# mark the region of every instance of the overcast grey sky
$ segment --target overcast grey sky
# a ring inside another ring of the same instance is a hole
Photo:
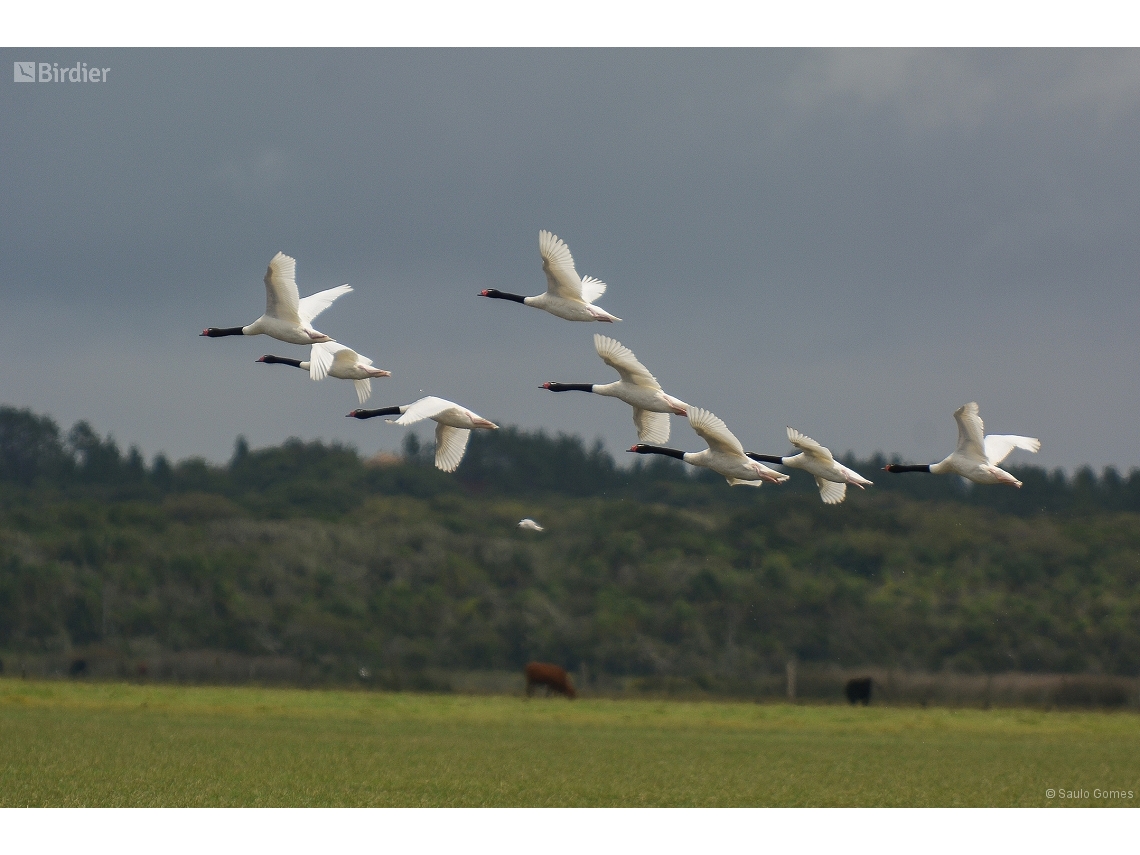
[[[132,50],[3,49],[4,59],[111,68],[102,84],[4,83],[0,88],[0,299],[6,332],[0,345],[0,402],[51,414],[66,428],[80,418],[151,454],[226,460],[239,433],[256,448],[295,436],[352,443],[365,453],[399,446],[405,429],[342,417],[356,405],[351,383],[254,363],[264,353],[305,357],[307,351],[263,337],[199,338],[202,327],[248,325],[264,311],[264,268],[278,249],[296,257],[301,295],[348,282],[356,289],[323,314],[315,325],[394,373],[374,384],[370,407],[409,402],[425,392],[453,399],[500,423],[601,437],[616,454],[636,440],[628,406],[613,400],[538,390],[542,381],[608,382],[617,377],[593,352],[592,333],[608,333],[630,347],[672,394],[718,413],[749,449],[784,452],[784,425],[793,425],[837,451],[896,453],[920,462],[939,459],[955,447],[954,408],[977,399],[989,432],[1037,435],[1042,453],[1011,458],[1046,466],[1140,467],[1140,378],[1136,330],[1140,316],[1140,52],[1133,50]],[[545,288],[536,239],[544,227],[567,240],[580,271],[610,283],[599,305],[626,320],[614,325],[568,323],[528,307],[475,297],[485,287],[533,295]],[[683,421],[674,418],[672,446],[704,447]]]

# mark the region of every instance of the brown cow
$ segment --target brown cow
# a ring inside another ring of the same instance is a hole
[[[526,688],[526,694],[530,698],[536,685],[546,685],[548,697],[552,690],[564,694],[570,699],[575,699],[576,691],[566,670],[554,664],[536,662],[532,661],[525,666]]]

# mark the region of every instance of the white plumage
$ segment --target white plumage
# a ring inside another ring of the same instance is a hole
[[[805,471],[813,475],[820,492],[822,501],[827,504],[836,504],[844,502],[847,484],[853,484],[861,488],[873,483],[858,473],[835,460],[829,449],[795,429],[787,427],[787,436],[792,445],[800,450],[799,454],[781,457],[771,457],[749,454],[752,459],[765,460]]]
[[[658,381],[635,356],[632,351],[614,339],[600,334],[594,334],[594,343],[596,351],[603,361],[618,372],[621,379],[608,384],[574,384],[546,383],[542,387],[554,391],[581,390],[619,399],[633,407],[633,419],[640,442],[657,444],[667,441],[670,433],[669,413],[686,416],[688,408],[687,403],[665,393]]]
[[[539,237],[539,247],[548,289],[540,295],[524,297],[491,289],[482,291],[480,296],[511,300],[541,309],[564,319],[574,321],[590,321],[613,322],[621,319],[592,304],[606,291],[606,283],[593,277],[580,277],[575,268],[574,262],[567,244],[549,231],[541,230]]]
[[[958,443],[955,451],[941,461],[927,466],[913,466],[890,464],[885,468],[889,472],[927,471],[934,474],[956,474],[970,481],[981,484],[1009,484],[1019,487],[1023,484],[1010,473],[998,467],[998,463],[1002,462],[1015,447],[1035,453],[1041,448],[1040,439],[1011,435],[984,436],[984,427],[977,402],[970,402],[958,408],[954,414],[958,429]]]
[[[645,444],[634,445],[629,451],[644,454],[657,454],[673,457],[695,466],[709,468],[725,477],[728,483],[733,486],[741,485],[758,486],[763,482],[779,483],[788,480],[788,476],[773,470],[758,461],[752,460],[746,455],[740,442],[728,429],[724,422],[709,411],[691,406],[688,410],[688,420],[692,427],[708,446],[706,450],[699,452],[686,452]]]
[[[279,251],[270,262],[264,280],[266,291],[266,311],[260,318],[245,327],[222,330],[211,328],[201,334],[212,337],[241,334],[249,336],[263,334],[291,344],[305,345],[332,340],[328,336],[312,328],[312,321],[342,295],[352,291],[352,287],[346,284],[300,299],[295,277],[296,260]]]
[[[326,376],[353,381],[359,403],[363,404],[371,396],[371,379],[391,376],[391,372],[373,367],[373,360],[359,354],[349,347],[334,341],[314,343],[311,349],[309,368],[311,380],[321,380]]]
[[[429,396],[399,408],[401,415],[396,419],[388,419],[389,423],[404,425],[414,424],[424,419],[431,419],[437,422],[435,464],[441,471],[452,472],[457,468],[463,457],[472,429],[498,429],[498,426],[466,408],[441,398]]]

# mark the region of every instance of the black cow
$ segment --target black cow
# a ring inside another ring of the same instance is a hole
[[[849,703],[853,705],[857,703],[862,703],[865,707],[870,703],[872,690],[872,677],[861,677],[848,680],[845,687],[845,694]]]

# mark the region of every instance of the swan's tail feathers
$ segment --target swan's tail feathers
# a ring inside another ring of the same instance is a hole
[[[622,319],[592,304],[587,304],[588,311],[596,321],[607,322],[620,322]]]
[[[846,497],[846,483],[836,482],[830,481],[816,476],[815,480],[820,491],[822,501],[826,504],[832,505],[842,503]]]
[[[789,475],[772,469],[758,461],[750,461],[752,467],[757,473],[761,480],[778,484],[789,480]]]
[[[336,350],[339,346],[334,342],[316,342],[311,346],[309,365],[310,379],[315,380],[322,380],[327,376],[335,357]]]
[[[670,422],[668,413],[661,413],[633,408],[633,420],[638,433],[640,443],[655,445],[662,445],[667,442],[670,434]]]
[[[983,468],[995,481],[989,483],[1008,484],[1020,488],[1024,484],[1010,473],[996,466],[990,465]]]
[[[841,469],[848,483],[862,488],[874,485],[871,480],[867,479],[848,467],[843,466]]]

